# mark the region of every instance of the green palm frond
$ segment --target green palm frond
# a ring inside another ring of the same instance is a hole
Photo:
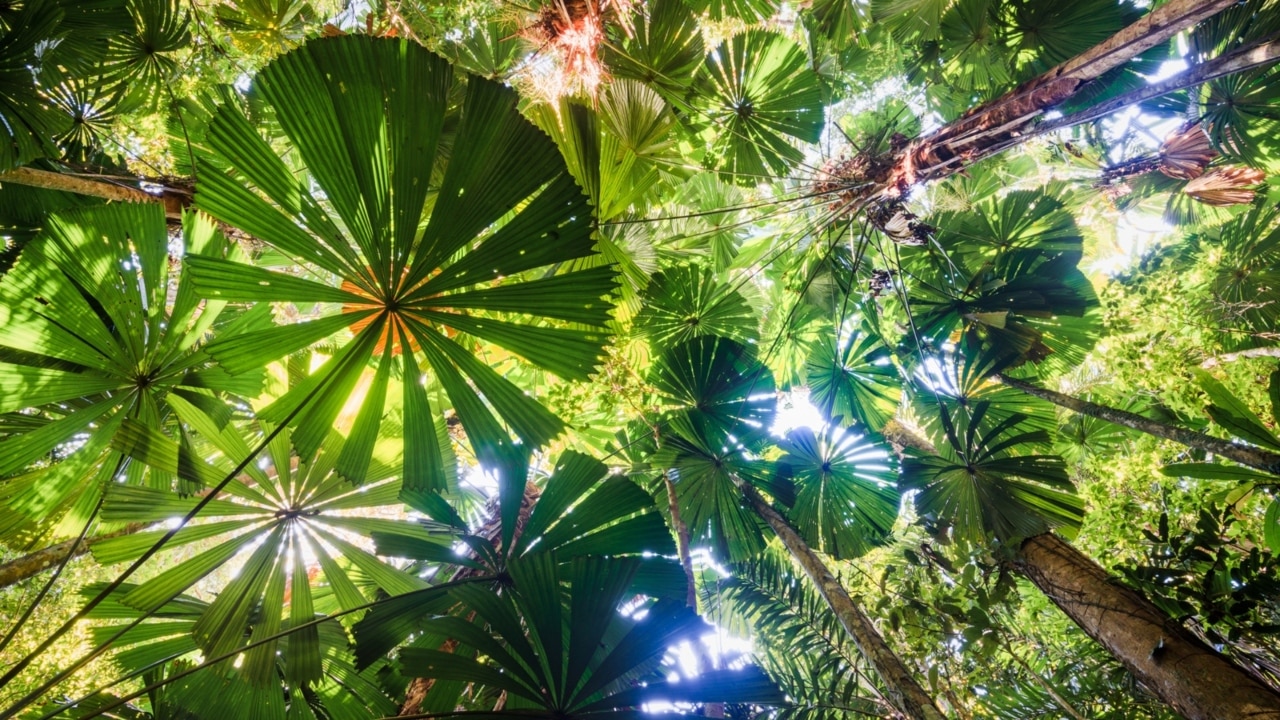
[[[937,228],[936,240],[949,254],[956,256],[989,258],[1011,250],[1036,250],[1048,253],[1079,253],[1083,251],[1083,234],[1066,206],[1069,196],[1064,188],[1055,186],[1031,190],[1017,190],[980,200],[962,212],[943,212],[928,217],[929,224]]]
[[[320,614],[354,609],[370,599],[352,578],[356,577],[392,596],[426,587],[425,582],[396,568],[362,547],[373,533],[394,533],[435,545],[438,558],[452,555],[452,537],[429,533],[410,522],[370,516],[367,510],[396,503],[402,485],[388,466],[372,466],[363,487],[354,487],[335,472],[336,461],[343,453],[343,441],[334,432],[319,453],[309,457],[293,454],[287,428],[267,445],[266,462],[247,464],[244,474],[225,486],[226,498],[212,501],[200,512],[201,521],[181,528],[167,544],[168,552],[191,543],[207,541],[195,556],[140,584],[119,599],[120,603],[144,612],[154,610],[229,562],[241,565],[238,572],[191,628],[193,642],[208,657],[217,656]],[[221,430],[197,408],[186,406],[178,412],[190,427],[200,428],[207,450],[175,443],[135,422],[124,424],[115,445],[130,456],[195,488],[218,482],[262,440],[229,427]],[[198,500],[147,487],[113,486],[106,496],[102,514],[107,521],[156,524],[187,514]],[[303,685],[320,679],[320,647],[314,627],[291,635],[287,647],[281,649],[290,680]],[[104,565],[136,559],[168,531],[162,528],[100,542],[92,548],[96,559]],[[259,685],[274,682],[277,644],[272,642],[247,651],[242,669],[247,679]],[[246,637],[243,629],[252,619],[255,632]],[[202,455],[218,458],[212,465],[201,460]]]
[[[832,423],[841,417],[846,422],[856,422],[874,432],[880,432],[897,411],[902,393],[901,375],[892,361],[892,355],[879,336],[866,327],[852,333],[844,340],[832,339],[822,344],[809,358],[804,370],[810,392],[810,400]]]
[[[485,527],[469,528],[441,496],[425,491],[410,492],[403,499],[434,521],[435,535],[412,527],[383,527],[371,533],[380,553],[464,568],[455,578],[468,577],[490,584],[498,582],[509,564],[534,556],[552,554],[563,564],[588,555],[643,559],[634,581],[634,589],[651,597],[683,597],[686,586],[682,568],[668,558],[676,553],[670,533],[650,494],[627,477],[608,476],[608,469],[600,460],[569,450],[558,461],[530,508],[524,507],[529,468],[524,458],[514,457],[496,468],[499,487],[496,530],[487,533]],[[407,594],[375,608],[356,626],[358,657],[362,667],[383,656],[408,637],[425,629],[423,623],[452,606],[427,603],[416,594]],[[468,545],[475,559],[459,556],[441,541],[454,536]]]
[[[718,336],[741,342],[758,340],[757,320],[754,312],[740,293],[727,283],[719,282],[711,271],[694,265],[684,265],[654,274],[646,291],[643,308],[634,320],[634,329],[657,347],[672,347],[698,336]]]
[[[206,336],[218,325],[222,336],[232,343],[240,331],[264,320],[261,313],[227,321],[223,302],[200,303],[187,277],[179,278],[179,264],[170,258],[164,213],[158,204],[116,204],[57,213],[49,218],[39,238],[27,245],[14,268],[0,282],[0,413],[22,412],[38,423],[34,427],[0,439],[0,476],[25,471],[0,486],[5,502],[3,533],[31,532],[73,508],[66,522],[82,524],[94,507],[104,484],[118,473],[123,458],[110,448],[112,436],[126,418],[158,432],[172,415],[176,402],[204,408],[225,424],[229,416],[221,395],[254,396],[262,385],[260,372],[233,376],[217,366],[203,349]],[[186,262],[225,253],[226,242],[207,218],[189,213],[182,224]],[[172,477],[152,472],[149,485],[167,490]],[[127,478],[134,483],[141,481],[142,466],[128,468]]]
[[[701,442],[712,448],[752,443],[768,434],[776,411],[776,391],[772,375],[758,360],[753,349],[730,339],[701,335],[669,349],[654,366],[648,379],[670,411],[665,422],[671,430],[691,442]]]
[[[227,29],[237,47],[248,55],[270,55],[291,50],[303,41],[309,24],[316,19],[317,13],[306,0],[233,0],[227,3],[218,5],[214,10],[218,24]]]
[[[901,480],[903,490],[919,490],[915,503],[921,515],[951,522],[958,536],[979,543],[990,535],[1004,542],[1029,537],[1057,527],[1071,532],[1078,528],[1084,516],[1083,501],[1075,495],[1062,458],[1056,456],[1020,453],[1035,450],[1049,439],[1045,431],[1022,432],[1018,415],[989,427],[982,421],[989,405],[980,402],[967,413],[938,408],[947,441],[939,444],[937,456],[914,452],[902,461]]]
[[[718,47],[709,55],[697,78],[709,90],[700,108],[713,125],[716,136],[711,152],[724,179],[738,184],[755,185],[771,177],[787,175],[790,168],[803,159],[803,153],[791,141],[818,142],[824,119],[823,97],[819,77],[809,68],[803,49],[781,34],[753,30],[735,36]]]
[[[235,367],[257,366],[346,329],[355,337],[320,370],[313,381],[262,412],[262,417],[278,423],[323,382],[327,387],[301,415],[293,438],[303,456],[314,453],[371,356],[380,355],[406,379],[428,374],[444,388],[479,458],[496,458],[513,446],[508,427],[529,447],[542,446],[561,432],[564,423],[492,366],[504,351],[567,379],[586,379],[602,355],[615,280],[609,266],[556,274],[557,265],[594,254],[589,202],[566,170],[554,143],[516,112],[516,94],[499,84],[470,77],[448,148],[442,146],[453,76],[447,63],[418,46],[399,40],[346,36],[313,41],[273,61],[256,78],[257,89],[276,114],[292,152],[305,166],[318,193],[299,181],[237,109],[225,106],[213,120],[208,143],[233,173],[202,171],[195,203],[216,217],[272,244],[279,252],[330,280],[314,280],[221,261],[204,261],[192,273],[207,297],[233,301],[293,301],[343,309],[312,322],[211,347],[212,354]],[[440,488],[442,450],[429,428],[435,409],[420,382],[403,382],[405,435],[422,440],[405,447],[406,487]],[[369,393],[351,435],[377,438],[384,399]],[[362,476],[367,450],[340,463],[337,470],[356,481]],[[493,351],[487,364],[474,355],[480,347]],[[434,169],[447,163],[436,187]]]
[[[890,532],[898,514],[899,497],[896,485],[897,472],[886,450],[858,435],[830,425],[820,433],[808,428],[796,428],[777,444],[786,453],[776,461],[779,474],[795,484],[795,499],[787,518],[812,547],[837,559],[849,559],[859,557],[883,542]]]
[[[141,675],[145,685],[165,680],[172,681],[148,693],[151,714],[128,715],[132,718],[167,718],[169,713],[195,708],[220,717],[282,717],[327,720],[393,715],[397,707],[387,696],[378,677],[391,671],[385,661],[359,672],[353,665],[347,632],[336,620],[316,624],[311,635],[319,644],[318,675],[310,680],[299,680],[287,663],[296,656],[289,650],[292,643],[307,642],[307,631],[295,632],[279,640],[280,652],[266,682],[251,677],[247,663],[237,667],[234,661],[195,664],[200,650],[191,633],[217,602],[209,603],[188,595],[180,595],[115,641],[111,660],[124,672]],[[141,619],[143,613],[122,600],[138,587],[128,582],[117,589],[88,616],[101,622],[89,632],[93,643],[107,642],[122,628],[116,621]],[[61,718],[91,717],[117,697],[104,693],[87,698],[57,715]],[[252,614],[240,631],[255,638],[264,621],[264,615]],[[81,589],[88,598],[106,588],[96,582]],[[183,678],[176,675],[194,668],[199,670]]]
[[[683,102],[685,94],[692,82],[694,73],[703,61],[704,47],[693,13],[684,0],[654,0],[647,4],[647,14],[639,13],[633,19],[634,33],[615,39],[606,46],[604,57],[611,72],[618,78],[629,78],[645,83],[672,101]]]
[[[165,100],[164,91],[178,72],[178,63],[173,55],[191,43],[190,20],[186,8],[179,0],[130,0],[128,5],[135,22],[134,32],[114,37],[101,73],[108,82],[127,88],[128,96],[139,101],[155,104]]]
[[[398,656],[405,673],[442,680],[456,680],[506,691],[505,708],[484,714],[490,717],[525,717],[532,712],[566,718],[633,718],[641,704],[658,701],[679,702],[726,701],[769,704],[781,703],[783,698],[764,675],[755,669],[716,671],[671,683],[660,663],[672,645],[706,630],[706,625],[678,600],[647,601],[626,616],[619,611],[634,597],[631,587],[642,561],[635,559],[580,558],[561,566],[551,554],[539,554],[509,565],[511,583],[500,596],[471,585],[450,591],[460,606],[474,609],[476,623],[451,616],[426,621],[426,631],[456,640],[490,661],[419,647],[404,648]]]
[[[971,265],[956,259],[940,262],[930,278],[911,287],[916,294],[910,301],[916,307],[910,345],[918,339],[938,349],[957,332],[968,342],[981,344],[1000,356],[1064,371],[1076,366],[1097,340],[1096,316],[1097,297],[1087,277],[1078,268],[1080,252],[1011,248],[997,254],[992,260]]]
[[[0,127],[0,170],[7,170],[24,164],[35,158],[58,154],[51,139],[67,127],[66,118],[44,100],[32,70],[39,66],[38,49],[59,27],[63,15],[55,3],[47,1],[26,3],[16,16],[10,19],[0,36]]]
[[[773,547],[749,562],[734,564],[731,577],[721,581],[717,592],[709,596],[714,602],[710,611],[730,632],[752,638],[758,649],[754,657],[791,701],[779,710],[779,717],[789,720],[843,720],[850,717],[883,717],[888,711],[879,695],[872,675],[824,600],[781,550]]]

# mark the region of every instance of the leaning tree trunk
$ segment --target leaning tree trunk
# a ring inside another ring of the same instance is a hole
[[[1054,534],[1047,533],[1025,540],[1016,563],[1017,568],[1094,640],[1098,641],[1153,693],[1190,720],[1280,719],[1280,693],[1209,647],[1141,595],[1116,583],[1104,569]]]
[[[900,658],[889,647],[870,619],[856,604],[819,557],[780,514],[776,511],[750,486],[742,484],[742,491],[747,502],[770,526],[791,555],[802,567],[856,645],[861,655],[870,663],[886,686],[886,696],[894,708],[912,720],[943,720],[944,716],[931,697],[917,681]]]
[[[1155,421],[1130,412],[1095,403],[1037,386],[1031,383],[998,372],[993,377],[1005,385],[1075,412],[1136,430],[1194,448],[1213,453],[1238,463],[1272,474],[1280,474],[1280,455],[1257,448],[1234,443],[1197,432]]]
[[[869,198],[890,200],[904,197],[912,185],[952,175],[971,164],[1020,142],[1037,119],[1073,97],[1087,84],[1185,30],[1235,4],[1237,0],[1170,0],[1105,41],[998,98],[972,109],[960,118],[906,144],[884,165],[887,169],[864,191]]]
[[[129,525],[117,531],[82,540],[78,539],[67,540],[17,558],[0,565],[0,590],[35,576],[67,559],[68,555],[72,558],[78,557],[88,552],[92,545],[103,540],[133,534],[148,526],[142,523]]]

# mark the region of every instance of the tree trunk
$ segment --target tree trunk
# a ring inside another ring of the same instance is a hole
[[[1238,463],[1272,474],[1280,474],[1280,455],[1253,447],[1234,443],[1197,432],[1155,421],[1130,412],[1094,403],[1037,386],[998,372],[993,377],[1003,384],[1075,412],[1116,424],[1218,455]]]
[[[1227,353],[1214,357],[1208,358],[1201,363],[1200,367],[1205,369],[1212,368],[1224,363],[1233,362],[1239,359],[1244,359],[1265,357],[1280,358],[1280,347],[1257,347],[1235,352]]]
[[[944,178],[979,160],[1017,144],[1025,139],[1033,121],[1074,96],[1083,86],[1185,30],[1235,4],[1235,0],[1170,0],[1107,40],[998,98],[972,109],[956,120],[927,135],[916,138],[897,151],[885,165],[887,171],[873,179],[864,196],[885,201],[905,197],[910,187],[917,183]]]
[[[672,520],[672,525],[676,532],[678,555],[687,580],[686,605],[696,612],[697,605],[696,580],[689,549],[690,535],[687,526],[680,517],[675,485],[665,473],[663,479],[668,498],[670,515]]]
[[[161,203],[169,220],[180,220],[183,208],[190,204],[191,199],[189,191],[163,185],[159,194],[148,193],[137,187],[138,178],[123,177],[111,180],[91,179],[67,173],[52,172],[28,167],[20,167],[0,174],[0,184],[8,183],[66,192],[118,202],[150,202]]]
[[[1135,591],[1116,584],[1104,569],[1054,534],[1046,533],[1024,541],[1015,566],[1094,640],[1099,642],[1148,688],[1177,711],[1191,720],[1222,720],[1280,718],[1280,694],[1220,655]]]
[[[146,524],[132,524],[120,530],[90,538],[82,542],[77,539],[67,540],[14,559],[0,566],[0,590],[35,576],[55,566],[70,554],[72,558],[78,557],[88,552],[92,545],[103,540],[133,534],[146,527]]]
[[[819,557],[780,514],[775,511],[750,485],[742,484],[741,488],[747,502],[771,527],[793,558],[797,560],[854,642],[862,656],[870,663],[886,686],[886,697],[896,709],[912,720],[943,720],[944,716],[931,697],[915,679],[903,662],[889,647],[872,622],[856,604]]]

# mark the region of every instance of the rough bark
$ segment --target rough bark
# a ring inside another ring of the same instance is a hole
[[[133,524],[117,531],[89,538],[83,541],[76,539],[64,541],[14,559],[0,566],[0,590],[35,576],[55,566],[70,554],[72,558],[78,557],[88,552],[92,545],[103,540],[135,533],[144,528],[145,524]]]
[[[670,516],[677,536],[677,548],[680,561],[686,577],[687,583],[686,603],[688,607],[696,611],[697,607],[696,581],[689,548],[690,536],[687,526],[681,518],[678,505],[675,486],[668,476],[664,475],[663,479],[668,498]]]
[[[1253,447],[1237,444],[1201,433],[1158,422],[1133,413],[1087,401],[1037,386],[1027,382],[999,373],[992,377],[1006,385],[1070,410],[1079,413],[1212,453],[1241,464],[1272,474],[1280,474],[1280,455]]]
[[[1127,107],[1232,74],[1275,63],[1280,57],[1280,41],[1273,41],[1256,46],[1243,48],[1214,59],[1193,66],[1162,81],[1145,86],[1071,114],[1036,125],[1035,134],[1039,135],[1092,121]]]
[[[1116,584],[1106,571],[1066,542],[1049,532],[1024,541],[1016,567],[1091,637],[1101,644],[1150,690],[1189,720],[1211,720],[1280,718],[1280,693],[1230,662],[1136,592]]]
[[[125,183],[137,184],[137,178],[120,178],[113,181],[93,179],[65,173],[54,172],[24,167],[0,173],[0,184],[9,183],[66,192],[118,202],[150,202],[163,204],[168,220],[180,220],[183,209],[190,204],[190,193],[184,189],[165,187],[156,195]]]
[[[741,489],[748,503],[770,526],[791,555],[801,566],[854,642],[863,658],[875,669],[886,688],[886,699],[903,715],[913,720],[943,720],[944,716],[931,697],[916,680],[904,663],[890,648],[870,619],[856,604],[819,557],[780,514],[773,509],[753,488],[744,484]]]
[[[894,154],[879,177],[874,177],[866,196],[884,201],[904,197],[911,186],[917,183],[946,177],[983,158],[1021,142],[1037,119],[1075,95],[1083,86],[1188,28],[1235,4],[1234,0],[1170,0],[1102,43],[1031,80],[1001,97],[972,109],[956,120],[927,135],[912,140]]]

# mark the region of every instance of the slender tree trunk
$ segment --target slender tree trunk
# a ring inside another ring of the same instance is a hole
[[[1094,640],[1100,643],[1163,701],[1191,720],[1223,720],[1280,718],[1280,693],[1217,653],[1135,591],[1116,584],[1104,569],[1054,534],[1047,533],[1025,540],[1015,566]]]
[[[943,720],[944,716],[931,697],[917,681],[900,658],[889,647],[870,619],[856,604],[819,557],[780,514],[773,509],[755,489],[743,483],[741,487],[747,502],[771,527],[793,558],[797,560],[854,642],[862,656],[870,663],[886,686],[886,697],[896,709],[912,720]]]
[[[682,519],[680,515],[675,486],[668,476],[664,473],[663,480],[667,494],[672,525],[676,533],[678,555],[686,576],[687,584],[686,605],[696,612],[697,606],[696,581],[689,548],[690,536],[687,526]]]
[[[58,543],[17,558],[0,565],[0,590],[33,577],[55,566],[70,554],[74,559],[88,552],[92,545],[103,540],[132,534],[147,527],[145,524],[131,524],[117,531],[89,538],[82,542],[74,539]]]
[[[1158,422],[1133,413],[1087,401],[1040,387],[1022,380],[1010,377],[998,372],[994,377],[1006,385],[1075,412],[1140,431],[1151,435],[1216,454],[1233,461],[1272,474],[1280,474],[1280,455],[1253,447],[1237,444],[1201,433]]]

